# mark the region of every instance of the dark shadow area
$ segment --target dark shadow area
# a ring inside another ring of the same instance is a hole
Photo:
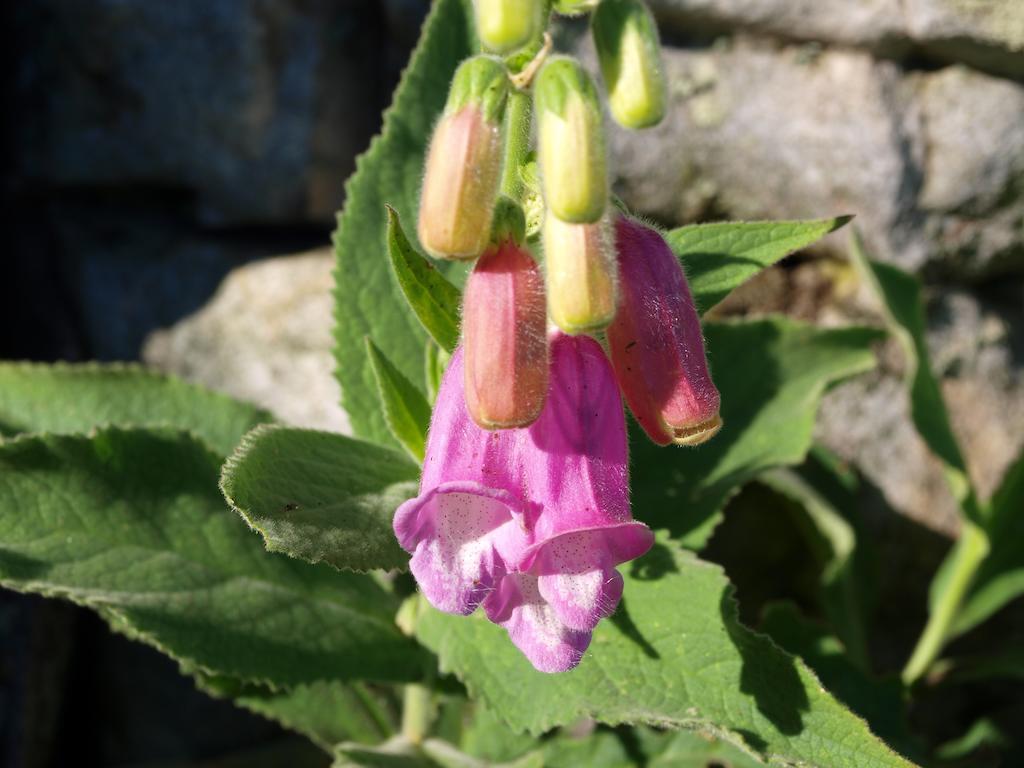
[[[626,600],[623,596],[617,609],[610,619],[617,628],[640,648],[647,657],[653,659],[660,659],[660,655],[654,647],[648,642],[632,619],[627,608]]]
[[[791,657],[776,652],[775,647],[767,637],[753,633],[739,624],[735,604],[729,594],[723,594],[720,606],[723,622],[735,647],[743,658],[740,686],[742,692],[753,697],[758,710],[766,718],[784,735],[796,735],[803,730],[802,713],[809,709],[809,702],[794,661]]]
[[[671,550],[656,541],[646,555],[630,563],[630,576],[639,580],[650,581],[656,580],[669,573],[674,573],[678,572]]]

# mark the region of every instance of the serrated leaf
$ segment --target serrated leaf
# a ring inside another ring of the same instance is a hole
[[[371,339],[366,337],[366,349],[377,384],[378,391],[386,422],[392,434],[412,458],[418,463],[423,462],[427,430],[430,422],[431,408],[425,397],[383,354]]]
[[[1024,452],[1009,467],[999,488],[994,495],[985,514],[984,525],[988,535],[991,549],[979,568],[953,629],[954,635],[966,632],[986,619],[1009,602],[1024,594],[1024,482]]]
[[[387,209],[387,248],[393,272],[408,304],[425,329],[438,345],[450,353],[454,350],[459,341],[461,291],[444,277],[431,262],[414,248],[403,231],[398,213],[389,205]]]
[[[415,494],[419,467],[397,452],[334,433],[283,427],[263,426],[249,433],[222,469],[221,488],[230,505],[262,536],[268,550],[315,563],[324,562],[342,570],[406,569],[409,557],[398,545],[390,522],[398,505]]]
[[[799,464],[807,455],[820,398],[830,384],[875,366],[870,344],[881,337],[878,331],[864,328],[821,329],[780,317],[750,322],[705,323],[705,334],[713,377],[721,392],[723,428],[712,440],[696,448],[658,448],[635,429],[631,441],[631,467],[635,515],[653,527],[668,529],[689,547],[700,548],[710,535],[723,504],[744,483],[772,467]]]
[[[722,301],[731,291],[760,271],[794,252],[810,245],[826,235],[842,227],[851,220],[851,215],[828,219],[801,221],[723,222],[685,226],[667,232],[666,238],[671,248],[682,261],[698,309],[703,313]]]
[[[571,672],[549,676],[535,671],[502,630],[479,614],[467,618],[426,611],[417,624],[417,636],[439,655],[442,670],[454,672],[466,685],[472,697],[479,697],[514,728],[538,733],[589,716],[608,724],[635,723],[705,730],[767,760],[841,768],[868,768],[910,765],[869,732],[867,725],[830,696],[804,664],[738,623],[731,587],[719,567],[702,561],[663,537],[651,552],[624,570],[625,595],[615,616],[601,623],[580,666]]]
[[[106,425],[170,426],[191,431],[224,455],[228,455],[245,432],[260,423],[272,421],[271,415],[262,409],[132,364],[70,364],[0,363],[0,435],[7,437],[29,432],[84,433],[95,427]]]
[[[395,445],[377,405],[377,392],[370,365],[358,341],[368,334],[377,340],[386,355],[410,381],[423,371],[423,343],[425,334],[407,304],[391,273],[386,252],[386,204],[390,204],[406,221],[415,219],[424,154],[434,121],[445,101],[451,76],[459,62],[476,50],[472,21],[462,0],[437,0],[427,18],[420,41],[404,73],[390,109],[385,113],[382,132],[357,162],[357,170],[346,185],[346,201],[333,239],[337,258],[335,297],[336,375],[341,385],[343,402],[356,436],[387,445]]]
[[[216,487],[221,460],[193,436],[179,431],[107,428],[90,436],[27,436],[0,444],[0,583],[11,589],[63,598],[98,609],[130,629],[132,636],[150,643],[190,667],[211,673],[280,686],[293,686],[328,679],[410,680],[419,677],[425,656],[399,632],[392,619],[398,601],[369,577],[343,573],[265,552],[260,539],[224,504]]]
[[[645,729],[635,729],[639,732],[642,747],[647,757],[646,768],[713,768],[717,766],[726,766],[730,768],[759,768],[764,764],[728,743],[703,734],[688,731],[666,732],[649,732]],[[654,741],[653,745],[647,746],[649,741]]]
[[[334,681],[320,681],[287,689],[275,690],[269,687],[226,678],[215,678],[198,674],[196,678],[197,688],[216,698],[230,698],[236,705],[274,721],[289,729],[304,735],[329,752],[336,743],[344,741],[373,744],[383,741],[395,733],[397,725],[369,687],[361,683],[342,683]]]

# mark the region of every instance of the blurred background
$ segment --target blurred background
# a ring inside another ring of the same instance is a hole
[[[429,4],[424,0],[19,0],[2,6],[5,124],[2,159],[6,249],[0,261],[0,357],[37,360],[139,360],[265,405],[289,422],[345,430],[331,369],[329,237],[356,157],[373,137]],[[616,192],[633,208],[665,226],[722,219],[809,218],[853,213],[872,254],[918,274],[927,284],[930,348],[972,473],[983,493],[991,492],[1024,438],[1024,9],[1021,0],[650,0],[662,30],[673,107],[663,125],[641,134],[611,129]],[[223,757],[244,750],[306,754],[278,727],[202,695],[156,652],[111,634],[96,616],[71,606],[0,592],[0,763],[11,766],[229,764]],[[907,637],[875,650],[883,671],[898,667],[923,620],[926,583],[956,532],[956,516],[937,468],[909,423],[898,354],[883,348],[879,371],[833,390],[823,406],[817,438],[864,472],[883,500],[872,529],[884,551],[882,578]],[[828,325],[871,319],[871,310],[843,258],[848,241],[841,233],[760,276],[715,312],[720,315],[780,312]],[[765,578],[796,556],[783,535],[751,565],[725,523],[709,552],[731,569],[747,620],[754,624],[763,601],[800,589]],[[923,729],[935,731],[970,717],[971,697],[919,713]],[[594,64],[585,26],[568,24],[561,42]],[[1016,633],[1024,626],[1019,607],[991,631]],[[728,521],[750,517],[758,502],[740,496]],[[311,747],[310,765],[324,762]]]

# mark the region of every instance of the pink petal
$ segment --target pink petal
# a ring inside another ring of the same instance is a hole
[[[512,641],[539,672],[553,673],[567,671],[578,665],[591,640],[591,632],[575,630],[564,625],[539,591],[536,578],[526,574],[511,574],[505,576],[484,603],[488,618],[506,629]]]

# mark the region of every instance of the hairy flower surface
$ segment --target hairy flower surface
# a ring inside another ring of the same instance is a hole
[[[398,507],[394,526],[401,545],[413,554],[412,570],[424,594],[436,608],[466,615],[483,601],[488,618],[504,627],[535,668],[545,672],[565,671],[579,664],[596,624],[615,610],[624,586],[615,566],[645,553],[654,540],[649,528],[631,518],[628,496],[628,470],[625,422],[614,374],[600,346],[589,337],[552,336],[550,390],[540,417],[528,428],[489,432],[478,427],[468,415],[463,390],[463,350],[456,351],[444,377],[432,420],[419,496]]]
[[[710,439],[722,425],[719,415],[720,397],[709,373],[700,321],[682,267],[661,235],[653,229],[623,216],[616,221],[616,241],[619,269],[620,304],[615,319],[606,331],[613,365],[627,402],[640,425],[655,443],[694,445]]]
[[[485,251],[467,279],[463,302],[463,336],[466,400],[470,415],[478,425],[487,429],[504,429],[529,425],[537,418],[543,406],[548,389],[549,366],[544,279],[537,264],[525,247],[508,238]]]

